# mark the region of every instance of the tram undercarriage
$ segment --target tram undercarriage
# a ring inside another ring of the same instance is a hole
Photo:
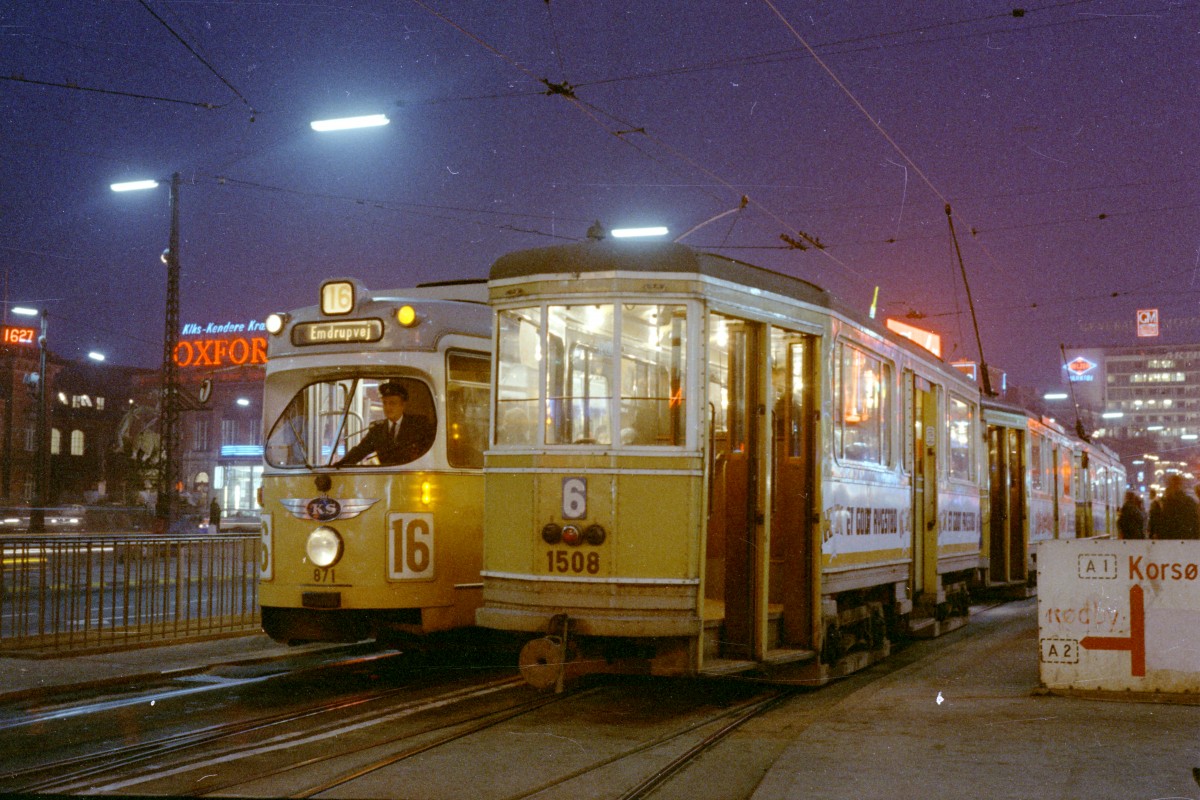
[[[890,656],[893,645],[910,638],[935,638],[965,625],[969,616],[968,575],[946,575],[937,592],[911,602],[904,583],[886,584],[824,596],[822,603],[820,646],[817,650],[782,645],[783,616],[778,607],[768,608],[766,652],[762,660],[721,657],[725,622],[719,602],[707,601],[702,619],[675,615],[644,620],[647,633],[660,626],[663,632],[699,627],[701,635],[619,636],[610,631],[633,631],[633,620],[627,615],[597,617],[588,609],[575,609],[575,614],[563,612],[546,619],[533,612],[511,608],[502,613],[508,629],[544,633],[525,642],[519,661],[522,676],[538,689],[557,688],[592,673],[644,675],[720,677],[734,675],[784,683],[819,685],[855,672]]]

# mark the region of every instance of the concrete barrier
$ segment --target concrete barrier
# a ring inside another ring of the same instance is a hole
[[[1037,552],[1038,569],[1040,680],[1050,691],[1116,693],[1200,693],[1200,541],[1130,541],[1087,539],[1043,542]]]

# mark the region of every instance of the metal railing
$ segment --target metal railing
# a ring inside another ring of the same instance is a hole
[[[72,652],[140,646],[258,631],[260,625],[257,594],[258,534],[226,534],[182,537],[133,534],[55,534],[0,537],[0,651]]]

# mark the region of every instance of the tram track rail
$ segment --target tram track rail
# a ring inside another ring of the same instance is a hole
[[[507,796],[504,800],[520,800],[534,797],[589,774],[697,734],[699,738],[661,767],[643,776],[619,797],[623,800],[637,800],[648,796],[695,760],[753,719],[765,713],[798,692],[791,687],[767,691],[733,707],[681,726],[631,748],[627,748],[517,794]],[[541,695],[527,702],[456,722],[439,734],[436,729],[424,731],[423,736],[434,734],[433,738],[419,742],[287,795],[293,798],[309,798],[350,785],[363,778],[441,747],[456,743],[557,703],[585,698],[615,687],[610,685],[559,694]],[[297,770],[310,768],[321,762],[344,757],[353,753],[342,751],[288,765],[256,777],[255,782]],[[423,734],[410,734],[359,748],[360,752],[419,738]],[[204,797],[228,792],[246,784],[240,782],[205,787]]]
[[[709,718],[673,730],[635,747],[616,754],[519,794],[509,796],[504,800],[525,800],[566,784],[587,774],[615,764],[620,761],[661,747],[702,729],[720,724],[716,730],[704,736],[662,767],[646,775],[618,796],[619,800],[638,800],[649,796],[699,757],[750,721],[780,704],[795,694],[796,689],[781,689],[753,699]]]
[[[212,725],[147,741],[9,771],[4,774],[0,791],[19,791],[25,793],[67,793],[94,789],[94,780],[106,777],[111,781],[150,762],[179,757],[201,748],[236,742],[240,738],[364,706],[415,691],[414,685],[406,685],[331,701],[307,708],[266,715],[249,720]],[[519,687],[523,684],[518,678],[509,677],[446,692],[433,698],[404,705],[416,707],[474,693]],[[396,713],[395,707],[365,712],[358,719],[359,724],[370,724],[374,718]],[[333,727],[345,726],[344,720]]]
[[[0,791],[75,793],[139,793],[201,796],[266,794],[306,798],[332,794],[388,796],[393,787],[421,788],[427,780],[465,782],[460,794],[516,800],[586,795],[622,798],[684,797],[713,778],[716,762],[746,754],[746,742],[779,724],[782,718],[769,714],[784,705],[790,735],[822,719],[845,699],[873,683],[916,664],[940,661],[1003,620],[988,613],[1000,603],[975,607],[979,623],[938,639],[909,642],[886,661],[821,688],[756,680],[701,680],[678,683],[648,679],[597,678],[561,694],[534,694],[514,675],[461,682],[451,688],[418,682],[225,725],[216,725],[0,776]],[[498,758],[492,768],[463,774],[446,764],[470,763],[471,753],[507,752],[513,756]],[[750,760],[764,774],[774,757],[756,749]],[[544,736],[549,750],[511,744],[530,736]],[[667,704],[660,701],[666,687],[683,686]],[[555,757],[526,761],[529,752],[544,752]],[[612,789],[612,794],[593,792],[597,785]],[[759,778],[740,778],[744,788]],[[634,727],[622,730],[626,718]]]

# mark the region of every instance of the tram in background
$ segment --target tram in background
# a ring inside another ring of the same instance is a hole
[[[380,640],[385,642],[471,626],[481,597],[480,562],[482,530],[483,456],[488,430],[492,318],[483,281],[434,284],[389,292],[372,292],[354,279],[336,279],[321,284],[318,305],[270,317],[264,405],[265,459],[262,492],[262,547],[259,594],[263,628],[274,640],[288,642]],[[406,395],[398,438],[413,430],[423,435],[401,447],[381,443],[374,455],[354,446],[377,435],[392,397]]]
[[[987,590],[1006,590],[1009,596],[1028,594],[1035,583],[1037,548],[1041,542],[1060,538],[1117,537],[1116,521],[1126,485],[1126,472],[1118,457],[1111,449],[1067,432],[1059,423],[1033,415],[1023,408],[986,397],[982,407],[986,432],[988,479],[983,525],[985,545],[980,567],[980,587]]]
[[[497,325],[493,398],[494,439],[486,457],[482,625],[530,636],[520,656],[522,672],[532,685],[549,686],[590,670],[645,672],[664,675],[723,674],[787,663],[806,680],[823,681],[885,657],[894,637],[919,630],[932,635],[961,625],[968,615],[968,588],[982,558],[981,497],[987,476],[978,388],[967,377],[913,343],[838,305],[826,292],[810,283],[676,244],[602,240],[512,253],[495,262],[488,282]]]

